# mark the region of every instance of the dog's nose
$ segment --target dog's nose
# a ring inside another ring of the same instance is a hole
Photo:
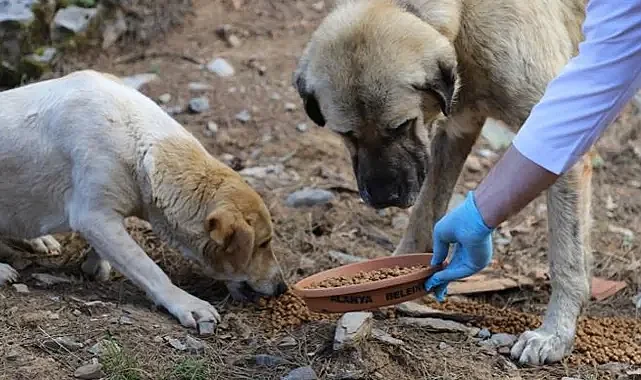
[[[279,296],[285,293],[288,289],[288,285],[283,281],[282,281],[277,285],[276,289],[275,296]]]

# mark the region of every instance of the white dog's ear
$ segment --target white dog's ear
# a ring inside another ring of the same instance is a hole
[[[317,99],[313,91],[310,87],[305,77],[307,72],[308,62],[307,54],[310,48],[309,45],[303,52],[303,54],[293,75],[293,84],[302,100],[304,105],[304,109],[309,118],[317,125],[322,127],[327,123],[322,113]]]

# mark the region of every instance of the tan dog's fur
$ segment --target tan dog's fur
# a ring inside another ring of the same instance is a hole
[[[320,125],[325,125],[342,136],[350,152],[361,195],[367,203],[377,208],[414,205],[409,226],[394,254],[432,251],[432,226],[444,213],[463,165],[487,118],[501,120],[516,130],[521,126],[551,80],[577,51],[579,42],[583,39],[581,28],[585,15],[585,0],[546,0],[531,2],[516,0],[341,0],[314,33],[303,53],[293,79],[310,118]],[[543,325],[537,330],[524,333],[512,350],[513,357],[532,364],[557,361],[571,351],[578,316],[589,295],[590,251],[590,179],[589,160],[585,158],[548,190],[550,238],[549,257],[553,291]]]
[[[45,234],[75,231],[84,237],[97,253],[89,256],[83,267],[83,271],[102,279],[108,277],[111,265],[146,292],[154,302],[163,306],[186,326],[196,327],[196,323],[219,321],[220,317],[212,305],[179,289],[127,234],[123,222],[126,217],[135,216],[149,221],[155,232],[201,266],[205,273],[225,282],[235,298],[280,294],[287,289],[271,246],[273,228],[269,211],[260,196],[234,171],[210,155],[199,141],[146,96],[126,86],[115,76],[87,70],[73,73],[62,78],[40,82],[0,93],[0,177],[12,179],[0,182],[0,235],[5,239],[33,239]],[[7,264],[0,263],[0,284],[17,278],[17,272]]]

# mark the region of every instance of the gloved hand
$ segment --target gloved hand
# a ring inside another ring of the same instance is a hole
[[[448,282],[467,277],[480,271],[490,263],[492,255],[492,243],[491,234],[493,230],[486,225],[475,203],[474,194],[470,190],[464,202],[442,218],[436,223],[433,233],[433,256],[431,265],[438,265],[444,262],[448,255],[450,243],[455,243],[455,249],[451,260],[446,268],[430,277],[425,283],[425,287],[428,292],[433,290],[438,301],[442,302],[446,294]]]

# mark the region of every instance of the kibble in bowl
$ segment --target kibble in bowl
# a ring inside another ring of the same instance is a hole
[[[425,295],[424,282],[434,273],[440,270],[443,266],[429,267],[432,254],[409,254],[403,255],[384,257],[338,267],[307,277],[293,286],[292,290],[305,301],[306,305],[311,311],[323,313],[341,313],[355,311],[371,310],[404,302],[421,297]]]

